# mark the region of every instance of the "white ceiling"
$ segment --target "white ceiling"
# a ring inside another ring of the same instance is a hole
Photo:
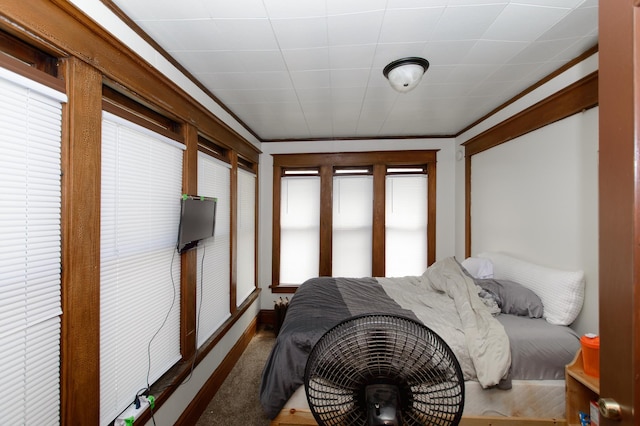
[[[453,135],[597,44],[597,0],[113,0],[115,4],[206,88],[260,140],[360,138]],[[390,61],[410,56],[425,57],[431,64],[419,86],[412,92],[401,94],[392,90],[381,71]]]

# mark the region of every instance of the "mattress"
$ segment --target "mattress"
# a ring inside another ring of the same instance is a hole
[[[315,344],[328,329],[350,316],[374,312],[405,316],[410,319],[423,318],[423,310],[440,311],[442,304],[439,295],[422,295],[414,284],[423,285],[419,277],[405,277],[406,283],[396,280],[392,284],[407,286],[410,302],[397,295],[400,290],[370,277],[354,279],[324,277],[309,281],[300,287],[290,303],[285,321],[264,369],[260,391],[260,399],[266,414],[272,419],[284,408],[308,408],[302,384],[307,356]],[[465,374],[467,394],[464,415],[555,418],[564,418],[564,369],[573,359],[580,346],[578,335],[569,327],[550,324],[544,318],[532,318],[501,313],[489,320],[499,323],[491,329],[500,328],[507,343],[507,354],[510,361],[504,368],[505,380],[496,380],[492,386]],[[490,340],[483,337],[477,341],[484,342],[483,349],[492,349],[482,362],[497,362],[496,352]],[[414,299],[422,301],[423,307],[415,308]],[[456,353],[447,336],[441,335]],[[460,271],[447,269],[448,273],[457,275]],[[499,357],[504,358],[504,350],[500,348]],[[439,323],[427,322],[434,329]]]
[[[554,418],[558,419],[565,418],[565,380],[512,380],[512,388],[508,390],[495,389],[483,389],[478,382],[472,381],[465,382],[465,403],[463,416],[521,417],[532,418]],[[309,411],[304,386],[300,386],[286,403],[283,409],[287,411],[291,409]]]
[[[565,366],[571,362],[579,347],[579,336],[569,327],[552,325],[542,318],[533,319],[520,316],[501,314],[496,317],[504,327],[510,340],[512,359],[510,389],[501,389],[497,387],[485,390],[477,381],[465,381],[465,397],[464,416],[515,417],[536,418],[565,418],[565,385],[564,376]],[[309,410],[304,387],[300,386],[286,403],[283,409]]]

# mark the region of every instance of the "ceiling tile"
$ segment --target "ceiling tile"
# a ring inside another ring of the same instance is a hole
[[[351,0],[347,1],[341,0],[326,0],[327,12],[328,15],[354,14],[359,13],[377,11],[385,11],[387,0]]]
[[[459,40],[478,39],[483,35],[504,9],[507,6],[503,4],[491,4],[487,5],[472,5],[446,7],[433,33],[433,40]]]
[[[281,19],[272,19],[271,23],[280,48],[285,49],[320,48],[328,46],[327,27],[327,20],[324,16],[317,18]]]
[[[562,22],[557,24],[539,38],[542,40],[550,40],[566,38],[579,37],[584,33],[585,29],[590,29],[597,28],[598,22],[598,9],[594,7],[589,8],[579,8],[569,15]]]
[[[369,67],[372,65],[376,49],[376,44],[367,44],[365,45],[333,46],[329,47],[329,64],[331,69],[350,68],[360,68]]]
[[[224,45],[224,50],[270,50],[279,48],[278,43],[273,32],[270,21],[266,19],[216,19],[215,22],[217,30],[217,36],[221,37],[221,41]],[[211,34],[207,39],[215,35]]]
[[[331,79],[329,70],[314,70],[312,71],[300,71],[292,72],[291,74],[295,87],[304,89],[309,88],[314,88],[331,87]]]
[[[461,61],[462,64],[504,64],[521,51],[526,48],[527,44],[523,42],[513,41],[495,41],[481,40],[476,43],[474,47]]]
[[[372,12],[344,15],[328,16],[328,34],[329,42],[330,46],[372,44],[378,41],[381,26],[384,15],[383,11]]]
[[[238,2],[223,0],[113,0],[152,38],[225,106],[233,112],[252,133],[266,139],[377,137],[454,134],[594,46],[598,43],[597,0],[245,0]],[[413,92],[400,94],[392,89],[381,71],[389,62],[409,56],[424,57],[431,63],[421,83]],[[153,64],[156,54],[143,41],[133,45],[145,59]]]
[[[208,11],[210,17],[218,19],[239,18],[267,18],[267,13],[264,4],[262,0],[245,0],[239,1],[217,0],[199,0]],[[184,5],[183,0],[179,2],[172,2],[177,5],[176,9],[181,9],[189,6]],[[158,3],[155,1],[154,5]]]
[[[454,41],[436,41],[428,42],[424,45],[421,56],[428,60],[431,66],[456,65],[462,62],[462,60],[471,50],[475,46],[476,42],[475,40],[459,40]]]
[[[575,43],[576,39],[561,39],[557,40],[536,41],[530,44],[524,49],[510,60],[510,64],[530,64],[549,60],[562,52]]]
[[[414,41],[428,41],[438,20],[443,13],[445,7],[437,8],[405,9],[388,10],[385,14],[379,39],[379,43],[392,43]]]
[[[547,31],[568,14],[569,10],[555,7],[545,7],[516,4],[509,4],[502,11],[495,21],[483,35],[482,38],[486,40],[529,41],[534,41]]]
[[[369,77],[370,68],[361,68],[359,69],[345,69],[331,70],[330,74],[331,82],[331,86],[340,89],[346,87],[365,87]]]
[[[263,0],[265,6],[271,19],[303,18],[318,17],[326,16],[326,2],[323,0],[299,0],[293,1],[271,0]]]
[[[205,5],[201,0],[188,0],[180,1],[180,3],[169,1],[140,0],[134,1],[116,1],[118,7],[128,16],[136,21],[157,20],[166,20],[197,19],[210,18],[208,11]]]
[[[322,69],[329,69],[329,47],[321,47],[319,48],[297,49],[288,49],[282,51],[286,64],[286,68],[290,71],[298,71]]]

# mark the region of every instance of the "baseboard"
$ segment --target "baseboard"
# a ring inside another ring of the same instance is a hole
[[[259,311],[258,318],[258,327],[263,326],[274,327],[276,322],[275,310],[271,309],[271,310],[262,309]]]
[[[233,347],[225,357],[219,366],[212,374],[176,422],[175,425],[180,426],[188,426],[196,424],[198,420],[231,371],[257,331],[258,323],[258,319],[256,316]]]

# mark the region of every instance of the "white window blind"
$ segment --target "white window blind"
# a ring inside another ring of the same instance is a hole
[[[386,177],[385,223],[386,223],[385,238],[386,251],[385,256],[385,268],[386,276],[421,275],[427,268],[427,175],[421,174],[419,175],[391,175]]]
[[[255,245],[256,231],[255,222],[256,200],[256,177],[253,173],[240,169],[238,170],[238,207],[237,268],[236,301],[238,307],[255,289]]]
[[[281,180],[280,258],[280,284],[301,284],[308,279],[319,275],[319,241],[320,219],[320,176],[315,176],[285,176]]]
[[[230,316],[230,165],[198,151],[198,195],[217,198],[215,233],[213,238],[209,238],[200,242],[197,249],[198,266],[197,275],[197,313],[198,346],[202,345]]]
[[[333,176],[333,211],[332,252],[332,276],[358,277],[370,276],[372,272],[372,234],[373,212],[373,176]]]
[[[2,362],[2,385],[0,389],[0,422],[4,424],[20,424],[57,425],[60,421],[60,394],[59,390],[60,354],[60,326],[61,304],[60,300],[61,212],[60,160],[61,152],[61,103],[66,101],[65,95],[6,70],[0,68],[0,169],[0,315],[0,358]]]
[[[180,263],[176,250],[182,182],[183,145],[103,111],[102,132],[102,159],[100,329],[100,424],[107,424],[132,402],[137,392],[156,380],[180,359]]]

